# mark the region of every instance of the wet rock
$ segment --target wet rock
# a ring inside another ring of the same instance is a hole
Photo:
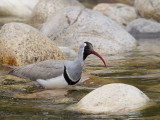
[[[21,92],[27,93],[31,93],[37,89],[35,85],[30,80],[24,79],[10,75],[2,75],[4,76],[0,76],[0,95],[3,96],[9,96],[15,93],[23,93]]]
[[[83,82],[82,84],[85,85],[88,89],[92,89],[92,90],[96,88],[94,87],[99,87],[104,85],[107,84],[114,83],[118,83],[121,81],[119,79],[113,78],[108,78],[100,77],[92,75],[89,75],[89,79]]]
[[[25,98],[29,99],[34,98],[41,98],[50,99],[57,98],[61,98],[65,97],[66,94],[67,96],[67,91],[69,90],[65,89],[57,89],[55,90],[47,90],[33,93],[29,94],[19,93],[14,94],[13,97],[18,98]]]
[[[32,11],[34,7],[37,3],[39,0],[26,0],[28,1],[24,0],[1,0],[0,5],[0,16],[15,16],[23,18],[30,17],[30,16],[32,13]]]
[[[36,62],[37,61],[43,61],[49,59],[65,59],[65,58],[60,50],[56,46],[53,41],[50,40],[36,29],[28,25],[21,23],[8,23],[10,24],[5,24],[0,31],[0,60],[1,60],[3,64],[16,65],[24,65]]]
[[[36,6],[35,7],[33,11],[33,13],[30,21],[32,25],[33,24],[37,24],[38,27],[40,23],[41,24],[44,23],[47,19],[51,17],[59,10],[67,6],[84,6],[76,0],[40,0]]]
[[[92,9],[100,12],[101,12],[101,13],[115,21],[122,26],[125,26],[132,21],[137,18],[137,15],[135,10],[134,7],[123,4],[117,3],[119,4],[108,4],[102,3],[97,5]]]
[[[59,46],[63,46],[68,47],[75,50],[78,50],[79,45],[83,42],[87,41],[91,42],[94,46],[94,49],[101,54],[111,54],[120,53],[134,48],[136,43],[135,39],[123,29],[116,23],[107,17],[99,13],[100,12],[93,11],[89,9],[79,7],[75,7],[71,6],[73,7],[67,7],[63,9],[58,12],[50,19],[45,23],[43,25],[41,29],[39,29]]]
[[[144,39],[144,38],[151,39],[160,38],[160,24],[157,22],[152,20],[142,19],[144,18],[141,18],[137,19],[131,22],[126,28],[127,31],[133,35],[136,39],[141,39],[139,38]]]
[[[81,112],[86,113],[96,113],[94,114],[101,113],[116,114],[120,113],[124,113],[135,110],[146,105],[149,101],[149,99],[145,94],[135,87],[130,85],[118,83],[115,83],[111,84],[105,85],[99,88],[98,88],[91,92],[83,98],[77,103],[77,105],[76,109]]]
[[[140,15],[141,16],[148,19],[155,19],[155,20],[160,22],[160,13],[159,15],[160,7],[160,1],[158,0],[135,0],[135,5],[134,3],[135,8]]]

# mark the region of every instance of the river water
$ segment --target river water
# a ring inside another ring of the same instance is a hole
[[[86,59],[85,72],[93,75],[90,80],[88,80],[80,84],[76,85],[76,87],[82,88],[80,89],[73,88],[69,90],[67,97],[72,99],[71,101],[69,100],[66,102],[56,102],[52,99],[40,99],[36,98],[32,99],[16,98],[0,96],[0,119],[9,120],[29,119],[33,120],[48,119],[74,119],[72,120],[79,119],[101,119],[108,118],[112,119],[116,118],[123,119],[160,119],[160,60],[160,47],[159,49],[160,40],[148,40],[139,40],[139,46],[134,50],[123,54],[108,56],[103,56],[105,59],[107,64],[107,68],[104,68],[102,62],[98,59],[92,56]],[[73,104],[78,102],[82,97],[88,93],[93,89],[108,83],[122,83],[129,84],[135,86],[144,92],[155,104],[141,111],[131,112],[124,115],[112,115],[102,114],[98,115],[88,114],[84,114],[76,112],[72,112],[65,109],[67,107]],[[1,74],[5,71],[2,67],[1,69]]]
[[[67,95],[65,97],[69,99],[59,102],[54,99],[32,98],[18,98],[10,97],[6,95],[0,95],[0,119],[5,120],[37,120],[60,119],[67,120],[96,119],[146,119],[150,120],[155,119],[160,119],[160,46],[160,38],[158,39],[148,39],[138,40],[137,48],[132,51],[122,54],[106,56],[103,56],[107,64],[107,68],[104,68],[102,62],[98,59],[92,56],[87,58],[85,67],[84,72],[92,75],[89,80],[77,85],[69,90]],[[98,87],[110,83],[123,83],[132,85],[138,88],[144,92],[155,104],[143,110],[128,113],[124,115],[118,115],[96,114],[84,114],[76,112],[66,110],[66,107],[76,103],[84,96],[94,89]],[[4,68],[5,67],[0,67],[0,79],[2,75],[7,73],[8,69]]]

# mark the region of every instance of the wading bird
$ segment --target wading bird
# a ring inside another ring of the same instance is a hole
[[[93,48],[92,44],[88,42],[83,42],[85,43],[81,44],[79,49],[77,57],[72,61],[58,60],[48,60],[31,64],[28,65],[15,67],[16,66],[10,66],[11,70],[12,69],[9,73],[9,74],[17,76],[22,78],[29,79],[35,81],[37,81],[39,84],[47,89],[64,88],[68,86],[69,85],[73,85],[77,83],[81,78],[82,71],[84,64],[84,62],[88,55],[93,54],[100,58],[103,62],[106,68],[106,64],[104,60],[98,53],[93,50]]]

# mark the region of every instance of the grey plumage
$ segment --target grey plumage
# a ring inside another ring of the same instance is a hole
[[[47,60],[42,62],[38,62],[33,64],[25,65],[26,66],[12,67],[11,65],[12,71],[8,74],[14,75],[19,77],[28,79],[33,80],[42,79],[44,80],[57,77],[63,74],[64,72],[64,64],[66,68],[66,70],[69,76],[72,81],[76,81],[80,79],[84,63],[83,59],[83,55],[84,49],[85,44],[82,44],[79,49],[78,55],[77,56],[74,61],[55,60]]]
[[[81,76],[84,63],[85,62],[81,62],[77,59],[73,60],[75,61],[66,61],[64,65],[66,66],[66,69],[69,76],[71,80],[75,82],[76,81],[80,80]]]
[[[42,62],[38,62],[36,63],[18,67],[10,66],[11,69],[12,67],[12,71],[9,72],[9,74],[17,76],[23,78],[32,80],[36,80],[41,84],[47,88],[53,88],[51,87],[61,88],[67,85],[73,85],[77,83],[80,79],[81,78],[82,70],[84,65],[84,61],[88,55],[93,54],[97,56],[102,60],[106,67],[106,64],[103,58],[97,53],[93,50],[93,48],[92,44],[88,42],[84,42],[80,47],[78,53],[78,54],[74,61],[55,60],[47,60]],[[53,85],[50,84],[54,83],[53,84]],[[58,82],[58,86],[57,84]]]
[[[48,60],[40,62],[39,62],[23,66],[16,67],[14,66],[9,67],[12,68],[12,71],[9,72],[9,74],[17,76],[22,78],[31,79],[29,80],[45,79],[43,80],[56,77],[62,74],[64,69],[64,62],[66,61],[62,60]]]

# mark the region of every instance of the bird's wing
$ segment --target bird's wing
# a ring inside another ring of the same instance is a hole
[[[12,71],[9,72],[9,74],[17,76],[23,78],[29,79],[31,80],[44,79],[44,80],[52,78],[59,76],[63,73],[64,69],[64,60],[46,60],[46,61],[34,63],[35,64],[24,65],[26,66],[13,67],[11,66]]]

